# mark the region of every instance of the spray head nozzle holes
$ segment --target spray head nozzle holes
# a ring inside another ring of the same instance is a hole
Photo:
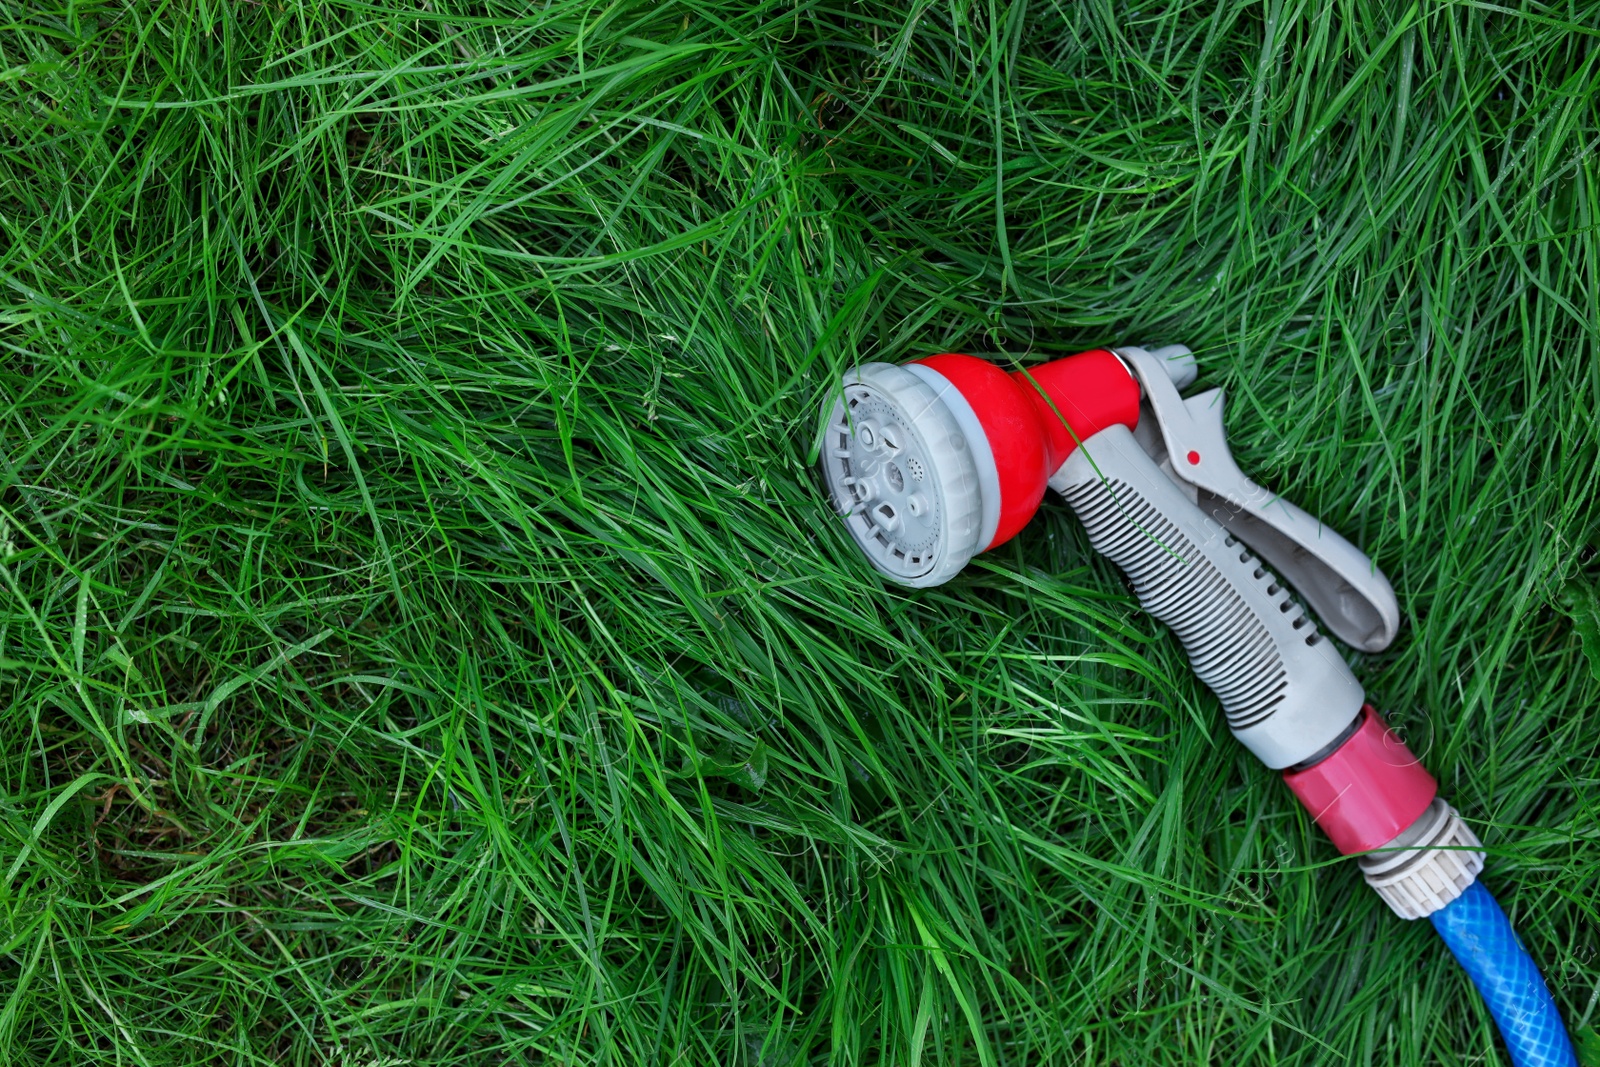
[[[877,569],[900,584],[929,587],[950,579],[982,546],[982,505],[978,471],[971,443],[949,408],[926,381],[910,368],[871,362],[849,372],[827,408],[822,464],[828,491],[853,538]]]

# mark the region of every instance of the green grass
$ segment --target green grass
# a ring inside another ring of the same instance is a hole
[[[845,366],[959,349],[1021,365],[1103,343],[1186,341],[1230,397],[1228,428],[1242,466],[1360,543],[1395,582],[1405,626],[1389,652],[1353,658],[1359,676],[1490,847],[1488,874],[1575,1028],[1600,1049],[1600,645],[1595,604],[1600,393],[1600,5],[1583,3],[1132,4],[585,4],[145,3],[0,1],[0,1058],[7,1064],[1183,1064],[1504,1063],[1491,1020],[1428,926],[1395,921],[1274,779],[1226,735],[1215,701],[1055,499],[1023,534],[943,588],[912,594],[874,579],[826,507],[812,460],[820,399]]]

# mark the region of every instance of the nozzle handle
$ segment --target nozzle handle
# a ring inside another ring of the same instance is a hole
[[[1267,560],[1304,597],[1327,628],[1346,643],[1365,651],[1381,651],[1392,642],[1399,628],[1399,606],[1391,584],[1374,562],[1335,530],[1281,496],[1249,480],[1231,456],[1223,426],[1224,392],[1216,388],[1186,399],[1179,396],[1177,382],[1194,374],[1172,354],[1180,345],[1150,352],[1136,346],[1115,349],[1139,380],[1160,432],[1172,477],[1186,484],[1199,507]]]
[[[1143,608],[1172,629],[1184,647],[1196,674],[1217,694],[1233,734],[1272,769],[1282,769],[1304,761],[1335,740],[1363,707],[1363,692],[1341,655],[1290,597],[1288,588],[1229,531],[1203,512],[1160,469],[1127,427],[1118,423],[1088,438],[1049,482],[1080,516],[1094,548],[1126,573]]]

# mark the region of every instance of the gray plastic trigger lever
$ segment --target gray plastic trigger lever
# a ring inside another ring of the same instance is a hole
[[[1152,351],[1133,346],[1114,349],[1138,379],[1161,436],[1159,445],[1148,432],[1135,435],[1174,482],[1194,499],[1203,512],[1252,549],[1298,591],[1330,631],[1351,646],[1367,651],[1381,651],[1393,641],[1399,626],[1399,607],[1391,583],[1367,556],[1331,528],[1292,503],[1254,483],[1239,468],[1228,447],[1223,426],[1224,393],[1215,388],[1184,400],[1177,390],[1196,378],[1195,361],[1186,346],[1172,345]]]

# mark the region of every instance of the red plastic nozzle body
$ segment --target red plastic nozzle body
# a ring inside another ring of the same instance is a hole
[[[984,549],[996,547],[1013,537],[1032,517],[1041,502],[1048,478],[1057,471],[1081,441],[1118,422],[1134,429],[1139,417],[1140,386],[1122,363],[1110,350],[1096,349],[1009,374],[991,362],[966,354],[946,353],[914,361],[945,377],[969,404],[983,430],[999,481],[1000,519],[993,539]]]

